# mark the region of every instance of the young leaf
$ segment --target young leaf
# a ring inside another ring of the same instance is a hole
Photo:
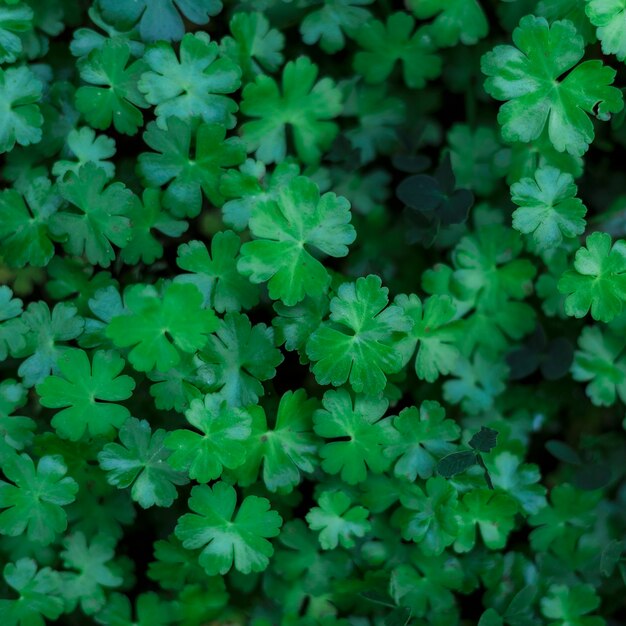
[[[46,303],[41,301],[31,303],[21,317],[21,321],[25,327],[25,345],[23,349],[18,349],[16,356],[26,357],[19,366],[18,373],[22,378],[24,385],[31,387],[42,381],[49,375],[57,370],[58,361],[68,348],[58,343],[76,339],[84,330],[84,321],[77,313],[76,306],[64,303],[58,303],[51,311]]]
[[[255,152],[257,158],[266,163],[281,163],[287,154],[286,126],[292,127],[293,139],[298,156],[307,164],[318,163],[323,151],[329,148],[338,131],[338,125],[330,120],[338,116],[341,111],[341,93],[330,78],[324,78],[316,82],[319,68],[306,57],[300,57],[284,66],[282,77],[282,94],[276,81],[269,76],[260,75],[244,88],[241,110],[244,115],[255,119],[242,124],[242,135],[249,152]]]
[[[457,511],[458,507],[457,491],[449,482],[442,477],[432,477],[427,480],[425,492],[415,485],[400,497],[402,507],[395,512],[392,518],[392,523],[401,529],[403,538],[418,543],[423,554],[427,556],[436,556],[441,554],[445,548],[453,543],[458,533]]]
[[[426,29],[418,28],[414,33],[415,19],[402,11],[390,14],[385,23],[377,20],[370,20],[354,33],[356,41],[363,50],[357,52],[354,61],[354,69],[365,78],[368,83],[379,83],[385,81],[397,63],[401,62],[404,81],[408,87],[415,89],[424,87],[426,82],[437,77],[441,70],[441,58],[436,55],[434,42]]]
[[[179,363],[181,358],[179,351],[194,353],[206,344],[209,334],[217,329],[218,321],[212,310],[202,308],[202,295],[194,285],[172,284],[166,286],[162,298],[154,287],[137,284],[126,290],[124,300],[127,309],[123,314],[113,317],[106,329],[106,335],[119,347],[133,347],[128,356],[132,365],[139,371],[149,371],[155,367],[163,373]]]
[[[433,473],[437,464],[437,459],[449,454],[454,448],[452,441],[457,440],[461,432],[458,426],[453,420],[445,419],[445,411],[437,401],[424,401],[419,408],[413,407],[403,409],[397,417],[393,418],[393,425],[400,435],[395,442],[386,449],[386,455],[396,460],[394,466],[394,474],[399,477],[403,477],[413,483],[418,475],[423,479],[429,478]],[[441,462],[437,468],[440,475],[448,476],[441,471]]]
[[[63,613],[64,607],[63,601],[58,595],[60,582],[57,573],[47,567],[38,570],[36,562],[30,558],[22,558],[14,563],[7,563],[4,568],[3,573],[6,582],[18,595],[18,599],[0,599],[0,619],[5,626],[35,626],[45,623],[43,618],[50,620],[56,620]]]
[[[546,595],[541,600],[541,612],[547,619],[555,620],[550,623],[559,626],[604,626],[605,620],[599,616],[588,615],[600,606],[600,599],[592,585],[588,584],[578,584],[570,586],[554,584],[549,587]]]
[[[268,538],[277,536],[282,522],[281,516],[271,508],[267,499],[251,495],[243,499],[236,513],[237,495],[234,488],[223,482],[218,482],[212,487],[201,485],[192,488],[189,506],[194,513],[187,513],[180,518],[176,527],[176,536],[181,539],[185,548],[192,549],[202,548],[199,561],[209,575],[225,574],[233,568],[244,574],[266,570],[274,550]]]
[[[304,43],[311,45],[319,42],[321,49],[330,54],[336,53],[345,47],[345,37],[344,32],[350,34],[358,31],[371,16],[370,12],[362,7],[371,4],[374,0],[329,0],[320,8],[312,11],[301,21],[300,30]]]
[[[388,404],[386,400],[363,396],[357,396],[353,401],[348,391],[344,389],[326,392],[322,401],[324,408],[314,412],[314,431],[321,437],[333,440],[325,444],[320,451],[323,469],[330,474],[340,474],[342,479],[350,485],[366,480],[368,468],[372,473],[380,473],[386,470],[391,463],[384,453],[385,447],[394,441],[394,433],[389,420],[381,419],[385,412]]]
[[[108,39],[101,46],[93,50],[79,65],[81,78],[89,85],[80,87],[76,92],[76,107],[85,117],[88,123],[96,129],[105,130],[112,125],[118,132],[129,135],[134,135],[143,123],[143,116],[140,109],[147,107],[147,103],[137,87],[138,80],[145,68],[144,60],[133,61],[130,65],[131,49],[129,42],[119,39]]]
[[[513,214],[513,227],[525,234],[532,234],[539,250],[548,249],[559,245],[564,238],[571,238],[584,233],[586,208],[580,199],[575,197],[577,189],[573,177],[552,167],[547,166],[537,170],[533,178],[524,178],[511,186],[512,201],[519,206]]]
[[[283,60],[284,34],[278,30],[271,27],[269,21],[262,12],[247,12],[239,11],[232,16],[229,26],[232,37],[227,36],[222,38],[220,45],[225,55],[233,60],[242,70],[243,78],[249,80],[259,74],[270,73],[281,67]]]
[[[306,345],[307,356],[315,363],[312,369],[319,384],[343,385],[348,379],[355,392],[377,393],[385,387],[386,375],[399,371],[402,366],[401,355],[395,347],[400,333],[410,331],[412,322],[397,305],[388,305],[388,290],[376,275],[358,278],[354,283],[342,283],[330,304],[330,320],[319,327],[311,336]]]
[[[120,181],[109,185],[106,172],[91,162],[80,169],[77,175],[70,171],[58,185],[60,195],[76,209],[72,211],[66,210],[56,212],[50,219],[50,229],[54,235],[63,238],[66,250],[72,255],[84,255],[91,264],[108,267],[116,256],[112,244],[122,248],[127,244],[131,236],[131,225],[128,216],[135,196]]]
[[[169,465],[175,469],[187,472],[191,478],[201,483],[207,483],[220,477],[224,468],[233,469],[241,465],[246,459],[246,448],[244,444],[251,432],[251,418],[249,412],[244,409],[231,407],[224,401],[216,397],[206,395],[204,400],[194,399],[185,413],[186,420],[202,434],[187,429],[171,431],[165,438],[165,447],[173,452],[168,460]]]
[[[204,122],[222,125],[232,129],[235,123],[234,114],[238,108],[236,102],[227,96],[239,89],[241,72],[240,68],[227,58],[219,58],[219,45],[205,32],[186,33],[181,40],[179,58],[170,44],[162,41],[155,43],[146,50],[144,60],[149,69],[142,74],[137,86],[149,104],[156,105],[157,125],[166,130],[169,118],[176,117],[186,122],[199,118]]]
[[[107,483],[122,489],[131,487],[131,496],[144,509],[152,506],[169,507],[178,495],[175,486],[186,484],[187,480],[185,475],[172,469],[168,463],[170,452],[164,445],[166,431],[158,428],[153,434],[147,421],[129,417],[119,431],[119,440],[123,445],[116,443],[106,444],[98,455],[98,461],[103,470],[107,472]]]
[[[211,240],[211,253],[203,242],[194,240],[180,246],[178,250],[177,265],[182,269],[190,273],[177,276],[176,282],[194,284],[205,297],[205,305],[210,305],[219,313],[249,309],[258,303],[258,288],[237,271],[237,263],[241,241],[238,235],[232,231],[227,230],[216,233]]]
[[[252,416],[252,433],[246,444],[247,455],[245,464],[235,472],[240,485],[246,486],[256,481],[262,464],[262,480],[270,492],[289,492],[303,480],[302,474],[312,474],[318,465],[318,455],[319,441],[313,432],[313,415],[319,404],[314,398],[308,399],[304,390],[300,389],[294,392],[288,391],[280,399],[273,427],[268,427],[265,413],[259,406],[249,410]]]
[[[63,541],[64,550],[60,553],[65,566],[69,571],[63,573],[61,591],[71,607],[79,603],[82,610],[86,615],[97,614],[104,606],[106,602],[106,590],[118,587],[123,583],[123,578],[117,574],[112,562],[114,555],[115,539],[109,535],[97,534],[88,542],[83,532],[75,532]]]
[[[77,441],[87,434],[92,437],[110,435],[123,424],[130,413],[127,408],[114,402],[128,399],[131,395],[136,383],[130,376],[120,375],[125,365],[125,360],[113,351],[98,351],[94,353],[91,364],[87,353],[82,350],[71,349],[64,352],[58,363],[61,376],[50,376],[37,386],[41,404],[48,408],[63,408],[53,418],[51,423],[61,437]]]
[[[348,255],[348,247],[354,240],[357,234],[351,224],[350,206],[347,200],[332,193],[320,194],[318,186],[308,178],[301,176],[292,179],[286,187],[280,191],[275,201],[260,202],[254,206],[249,223],[250,229],[256,240],[243,245],[237,269],[255,283],[268,282],[270,297],[280,299],[288,306],[294,305],[307,296],[316,297],[325,293],[330,283],[330,276],[324,266],[310,253],[314,250],[337,258]]]
[[[324,491],[318,499],[319,507],[313,507],[306,516],[307,523],[312,530],[320,531],[318,539],[323,550],[333,550],[339,545],[345,548],[352,548],[355,544],[355,538],[363,537],[371,528],[368,518],[370,512],[362,506],[358,506],[350,508],[352,503],[349,497],[343,492],[339,491],[335,492]]]
[[[20,268],[25,266],[42,267],[46,266],[54,254],[54,245],[50,237],[49,224],[51,218],[61,206],[62,199],[57,190],[45,176],[33,180],[26,190],[23,196],[13,189],[6,189],[0,193],[0,240],[2,244],[2,257],[9,266]]]
[[[538,139],[550,116],[550,122],[547,127],[549,139],[557,150],[579,156],[585,153],[594,137],[593,125],[588,116],[593,115],[603,121],[624,108],[621,91],[612,85],[616,70],[603,65],[601,61],[587,61],[577,66],[584,53],[584,42],[572,22],[567,20],[557,21],[550,25],[546,19],[529,15],[522,18],[512,37],[516,47],[508,45],[498,46],[482,58],[482,71],[486,75],[485,90],[496,99],[507,102],[501,106],[498,116],[504,139],[510,142],[518,141],[529,142]]]
[[[619,0],[586,0],[585,11],[593,26],[597,27],[596,34],[602,45],[602,51],[606,54],[615,54],[618,60],[623,61],[626,59],[626,36],[623,30],[626,8]]]
[[[585,316],[590,310],[593,318],[600,321],[609,322],[623,310],[623,303],[626,298],[626,241],[619,240],[613,244],[609,233],[595,232],[587,236],[586,247],[581,247],[576,253],[573,265],[574,269],[565,272],[558,283],[558,290],[566,295],[565,310],[568,315],[580,318]]]
[[[219,190],[220,182],[226,168],[241,164],[245,157],[245,148],[240,139],[235,137],[226,138],[226,130],[223,125],[211,123],[197,125],[171,116],[161,127],[154,123],[150,123],[143,137],[145,143],[156,152],[140,153],[138,160],[138,172],[147,185],[155,187],[166,186],[163,196],[163,204],[176,218],[195,217],[200,213],[203,201],[203,195],[216,206],[221,206],[224,200]]]
[[[207,25],[210,18],[220,13],[223,3],[219,0],[195,0],[191,3],[184,0],[136,0],[130,4],[124,0],[101,0],[100,4],[104,16],[109,20],[131,26],[138,24],[140,34],[142,39],[149,42],[162,40],[171,41],[177,41],[182,38],[185,30],[183,17],[194,24],[201,25]]]
[[[265,394],[262,382],[273,378],[276,373],[276,368],[283,360],[283,355],[274,345],[273,329],[261,324],[252,325],[247,315],[232,312],[225,315],[223,320],[219,321],[215,334],[210,336],[206,345],[199,354],[204,370],[210,379],[209,384],[211,391],[223,399],[231,406],[244,406],[256,403],[259,397]]]
[[[484,12],[477,0],[409,0],[408,6],[419,19],[435,18],[431,25],[433,38],[438,46],[442,47],[453,46],[460,42],[466,45],[472,45],[487,35],[489,30],[488,22]]]
[[[457,345],[462,329],[459,323],[455,321],[457,314],[457,308],[452,298],[447,295],[433,295],[423,303],[415,294],[406,295],[402,294],[395,298],[394,303],[400,306],[408,317],[413,320],[413,326],[408,335],[407,339],[401,343],[401,349],[405,348],[412,354],[417,344],[417,350],[415,360],[415,371],[418,377],[431,383],[438,379],[441,374],[445,375],[450,373],[454,368],[460,356],[460,352]]]
[[[0,100],[5,104],[0,114],[0,154],[11,151],[17,143],[24,146],[38,143],[42,137],[42,131],[43,117],[38,104],[42,96],[43,85],[28,67],[0,69]]]
[[[46,545],[54,541],[57,534],[63,532],[67,527],[67,515],[63,507],[74,501],[78,490],[78,485],[74,479],[66,475],[67,468],[61,455],[47,455],[39,458],[37,466],[27,454],[7,453],[2,452],[2,471],[8,481],[0,480],[0,509],[4,509],[0,514],[0,533],[12,537],[21,536],[24,532],[30,541]]]

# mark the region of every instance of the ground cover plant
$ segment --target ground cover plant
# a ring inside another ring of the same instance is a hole
[[[77,625],[136,626],[618,626],[626,623],[626,441],[626,194],[623,171],[626,160],[626,3],[622,0],[405,0],[0,0],[0,625],[5,626]]]

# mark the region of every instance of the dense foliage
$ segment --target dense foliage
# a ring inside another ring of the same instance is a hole
[[[0,625],[141,626],[244,624],[267,626],[623,626],[626,577],[626,194],[622,167],[626,160],[626,1],[618,0],[144,0],[0,0]]]

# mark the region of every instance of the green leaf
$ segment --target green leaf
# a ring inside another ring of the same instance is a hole
[[[460,355],[459,349],[457,345],[461,328],[455,320],[457,316],[457,308],[452,298],[447,295],[433,295],[422,304],[421,300],[414,294],[407,295],[401,294],[395,298],[394,303],[400,306],[408,317],[413,320],[413,326],[406,340],[401,343],[402,347],[412,354],[417,344],[417,352],[415,360],[415,370],[418,377],[430,383],[438,379],[440,375],[450,374]]]
[[[410,562],[396,567],[391,571],[390,586],[390,592],[397,604],[410,609],[416,617],[423,617],[429,614],[437,614],[440,625],[456,619],[455,597],[451,590],[459,590],[463,584],[464,573],[458,560],[445,553],[438,556],[426,557],[417,552],[410,553]]]
[[[39,626],[45,623],[43,617],[54,621],[61,615],[64,609],[64,604],[62,599],[56,595],[59,589],[59,583],[58,574],[47,567],[38,570],[36,561],[29,558],[22,558],[13,563],[7,563],[3,571],[5,582],[20,596],[16,599],[0,599],[0,619],[3,625],[10,626]]]
[[[138,81],[145,68],[144,60],[137,60],[129,64],[131,48],[128,42],[118,38],[105,41],[101,47],[95,49],[79,63],[81,78],[89,85],[80,87],[76,92],[76,108],[93,128],[104,130],[113,125],[116,131],[123,134],[134,135],[143,123],[143,116],[140,109],[148,106],[137,86]]]
[[[67,468],[60,455],[47,455],[40,458],[36,465],[27,454],[7,453],[2,452],[2,471],[7,480],[0,480],[0,509],[4,509],[0,514],[0,533],[12,537],[20,536],[25,533],[30,541],[46,545],[54,541],[57,534],[63,532],[67,527],[67,515],[63,507],[74,501],[79,487],[74,479],[66,475]]]
[[[453,371],[454,378],[446,381],[443,386],[444,399],[453,404],[460,404],[465,411],[474,415],[487,410],[493,406],[495,400],[505,389],[505,381],[508,370],[506,366],[498,362],[494,362],[481,352],[476,352],[471,362],[463,357],[457,363]]]
[[[623,352],[626,345],[626,341],[622,334],[613,333],[608,329],[604,331],[596,326],[583,328],[578,341],[579,349],[575,353],[575,357],[571,369],[572,376],[574,380],[588,383],[585,392],[595,406],[612,406],[618,397],[626,404],[626,359]]]
[[[43,118],[39,105],[42,95],[43,85],[29,68],[24,67],[0,69],[0,99],[3,103],[3,108],[0,114],[0,154],[11,151],[16,143],[23,146],[27,146],[41,142]]]
[[[111,595],[106,606],[96,618],[97,623],[109,626],[166,626],[172,623],[174,616],[172,610],[172,605],[160,599],[154,591],[140,594],[136,599],[134,612],[130,601],[127,596],[117,593]]]
[[[194,513],[185,514],[180,518],[176,527],[176,536],[181,539],[185,548],[192,549],[202,548],[199,559],[200,563],[209,575],[225,574],[233,568],[245,574],[266,570],[274,550],[268,538],[277,536],[282,522],[281,516],[271,508],[268,499],[250,495],[243,499],[236,513],[237,495],[234,488],[221,481],[212,486],[200,485],[192,489],[189,506]]]
[[[179,246],[178,250],[177,265],[191,274],[178,275],[176,282],[194,284],[204,296],[204,304],[213,308],[220,313],[250,309],[258,303],[259,289],[238,272],[237,263],[241,241],[238,235],[232,231],[227,230],[216,233],[211,240],[211,253],[203,242],[194,240]]]
[[[195,217],[200,213],[204,195],[214,205],[221,206],[224,200],[219,190],[221,179],[227,168],[241,164],[245,157],[245,149],[241,139],[234,137],[226,138],[226,129],[220,124],[208,123],[197,125],[171,116],[162,124],[150,123],[143,137],[146,144],[156,152],[143,152],[138,158],[138,172],[146,185],[156,187],[166,186],[163,196],[163,206],[172,212],[175,217]]]
[[[626,18],[626,7],[621,0],[586,0],[585,11],[593,26],[597,27],[596,34],[602,45],[602,51],[606,54],[615,54],[618,60],[622,61],[626,60],[626,35],[623,30],[624,22]]]
[[[501,106],[498,116],[504,139],[510,142],[518,141],[529,142],[539,138],[549,118],[548,135],[554,147],[560,152],[581,155],[586,152],[594,137],[593,125],[588,116],[593,115],[603,121],[623,109],[623,100],[620,90],[611,86],[616,71],[603,65],[601,61],[587,61],[577,66],[584,53],[584,42],[572,22],[567,20],[557,21],[550,26],[545,18],[526,15],[512,34],[515,47],[508,45],[498,46],[482,58],[482,71],[486,75],[485,88],[494,99],[508,102]]]
[[[315,297],[323,294],[330,286],[330,276],[324,266],[312,255],[312,251],[335,257],[345,257],[348,253],[348,246],[355,241],[356,233],[350,222],[351,217],[349,201],[332,193],[321,194],[316,184],[308,178],[302,176],[292,179],[286,187],[280,190],[275,201],[260,202],[254,205],[248,226],[256,240],[243,245],[237,269],[254,283],[268,282],[270,296],[274,299],[280,299],[288,306],[295,305],[306,296]]]
[[[288,307],[279,301],[274,302],[273,307],[277,314],[273,321],[277,345],[284,345],[288,351],[298,350],[301,363],[308,363],[305,351],[307,341],[313,332],[319,327],[329,310],[329,302],[327,296],[322,296],[316,299],[306,298],[292,307]]]
[[[190,584],[201,582],[206,582],[206,574],[197,561],[197,555],[193,552],[184,548],[179,540],[172,534],[167,539],[154,542],[154,555],[155,561],[150,562],[148,568],[148,577],[157,582],[163,589],[174,590],[179,590]],[[221,582],[220,578],[212,579]]]
[[[113,139],[105,135],[97,135],[91,127],[83,127],[70,131],[66,139],[66,149],[68,160],[62,160],[56,161],[52,169],[53,174],[61,178],[69,171],[76,173],[87,163],[92,163],[106,172],[108,178],[113,178],[115,171],[115,165],[107,160],[116,154],[116,145]],[[69,160],[69,157],[75,157],[76,160]]]
[[[392,517],[392,524],[401,529],[403,539],[417,543],[425,556],[436,556],[441,554],[445,548],[453,543],[458,533],[457,511],[458,507],[457,490],[444,478],[439,476],[427,479],[425,493],[417,485],[413,485],[400,498],[402,507],[395,512]]]
[[[459,295],[463,300],[474,299],[481,312],[488,312],[490,319],[490,328],[495,320],[511,336],[520,337],[534,328],[533,317],[534,313],[530,307],[525,306],[524,325],[517,329],[510,320],[512,311],[507,311],[508,315],[502,315],[502,308],[509,299],[522,300],[532,291],[532,280],[537,270],[529,260],[517,258],[522,250],[522,240],[518,233],[499,224],[487,224],[472,234],[464,236],[454,249],[452,257],[455,269],[449,290]]]
[[[505,147],[495,129],[487,126],[479,126],[475,128],[464,124],[455,124],[449,132],[447,137],[450,148],[450,157],[456,181],[458,187],[469,189],[480,195],[490,195],[500,182],[503,175],[508,172],[510,164],[510,150]]]
[[[119,439],[122,444],[110,443],[105,445],[97,458],[102,469],[107,472],[107,482],[112,485],[121,489],[131,487],[131,496],[143,509],[155,505],[169,508],[178,495],[175,486],[186,484],[186,476],[173,470],[167,462],[171,452],[165,447],[166,431],[158,428],[153,434],[148,421],[129,417],[119,431]]]
[[[570,541],[572,537],[576,539],[592,526],[596,517],[596,508],[599,498],[599,492],[582,491],[568,484],[561,484],[552,489],[550,495],[551,503],[529,518],[529,524],[535,527],[530,536],[531,547],[536,550],[547,550],[553,546],[557,546],[559,542]]]
[[[196,25],[207,25],[210,18],[220,13],[223,3],[219,0],[195,0],[191,2],[184,0],[137,0],[129,4],[124,0],[100,0],[99,4],[102,8],[104,17],[114,22],[118,22],[129,27],[137,24],[141,38],[145,41],[173,40],[178,41],[183,37],[185,30],[183,17]]]
[[[498,432],[488,427],[481,427],[480,431],[472,436],[468,444],[470,447],[478,452],[488,453],[496,446],[497,442]]]
[[[100,290],[112,289],[117,293],[117,282],[109,272],[97,271],[96,267],[92,266],[84,259],[55,255],[46,268],[49,278],[46,287],[49,297],[60,300],[69,299],[78,310],[85,313],[91,308],[90,303]],[[106,319],[110,319],[109,315]]]
[[[604,619],[598,616],[587,615],[600,606],[600,599],[592,585],[588,584],[578,584],[570,586],[554,584],[549,587],[546,595],[541,600],[541,612],[547,618],[556,621],[551,621],[551,625],[556,626],[604,626],[606,623]]]
[[[231,59],[241,68],[244,79],[250,79],[257,75],[277,70],[283,63],[284,35],[279,30],[271,28],[269,20],[260,12],[236,12],[230,20],[229,26],[232,37],[227,36],[222,38],[220,46],[224,54]]]
[[[505,547],[508,537],[515,525],[515,516],[518,510],[517,503],[511,496],[496,492],[491,489],[476,489],[464,495],[459,508],[459,533],[455,543],[455,549],[460,552],[467,552],[474,547],[476,539],[476,528],[480,531],[481,536],[486,547],[492,550],[498,550]]]
[[[532,235],[539,251],[560,245],[564,238],[572,238],[583,233],[586,225],[585,219],[586,209],[581,200],[575,197],[577,189],[573,177],[550,166],[537,169],[533,178],[524,178],[510,187],[513,202],[520,207],[513,214],[513,227],[524,234]]]
[[[541,478],[541,474],[537,465],[523,463],[519,457],[508,451],[503,451],[496,455],[485,458],[485,464],[494,488],[499,489],[505,492],[518,502],[523,511],[530,515],[537,513],[546,505],[546,488],[542,485],[538,484]]]
[[[388,289],[382,286],[381,278],[374,275],[358,278],[355,282],[342,284],[330,304],[330,320],[319,327],[311,336],[306,345],[307,356],[315,363],[312,369],[319,384],[341,385],[348,381],[356,392],[379,393],[386,385],[386,374],[397,373],[402,368],[402,356],[396,348],[399,333],[410,331],[413,323],[396,304],[388,306]]]
[[[565,300],[565,310],[567,315],[582,318],[591,311],[591,316],[598,321],[609,322],[621,312],[626,295],[626,242],[620,239],[613,244],[609,233],[595,232],[586,237],[586,247],[581,247],[576,253],[573,265],[574,269],[565,271],[558,284],[558,290],[567,296]]]
[[[13,293],[8,286],[2,285],[0,288],[0,361],[6,360],[8,355],[20,351],[25,347],[26,343],[25,335],[27,328],[20,318],[22,311],[22,301],[18,298],[13,298]]]
[[[62,303],[57,303],[51,311],[46,303],[41,301],[31,303],[20,318],[26,329],[25,335],[26,343],[24,348],[18,350],[16,356],[27,357],[19,366],[18,373],[22,378],[24,385],[31,387],[45,379],[45,377],[56,371],[58,361],[68,348],[57,344],[75,339],[83,332],[84,322],[73,305]]]
[[[437,401],[424,401],[418,411],[417,407],[410,407],[402,410],[398,416],[393,418],[393,425],[400,435],[395,442],[386,449],[386,455],[396,460],[394,466],[394,474],[399,477],[403,477],[413,483],[418,476],[423,479],[429,478],[433,473],[437,464],[437,459],[450,453],[455,447],[451,442],[459,438],[460,434],[460,428],[453,420],[445,419],[445,411]],[[444,475],[440,468],[438,467],[439,474]]]
[[[310,528],[315,531],[320,531],[318,538],[323,550],[333,550],[339,545],[345,548],[353,548],[355,544],[355,538],[361,538],[372,529],[368,520],[369,511],[360,505],[350,508],[352,503],[350,499],[343,491],[324,491],[318,498],[319,506],[311,508],[305,517]]]
[[[570,446],[558,440],[548,440],[545,445],[546,449],[556,458],[563,462],[570,464],[579,466],[583,464],[582,459],[576,450]]]
[[[448,455],[441,459],[437,465],[437,473],[446,478],[450,478],[465,471],[469,468],[477,464],[477,456],[475,452],[471,451],[462,451],[448,454]]]
[[[371,4],[374,0],[327,0],[322,7],[307,14],[300,24],[300,32],[304,43],[311,45],[319,42],[319,46],[325,53],[333,54],[345,48],[345,33],[350,34],[358,31],[371,16],[370,12],[362,7]]]
[[[54,246],[49,234],[49,221],[59,208],[62,201],[56,189],[47,178],[41,177],[33,180],[26,190],[23,196],[13,189],[7,189],[0,192],[0,240],[2,244],[2,255],[4,262],[10,266],[19,268],[27,266],[40,267],[46,266],[54,254]]]
[[[144,95],[147,102],[155,106],[158,126],[163,129],[167,128],[168,118],[177,117],[186,122],[198,118],[207,123],[221,124],[231,129],[235,123],[234,114],[238,107],[234,100],[226,95],[235,92],[240,86],[241,69],[228,58],[219,58],[219,46],[206,32],[185,33],[180,45],[180,53],[178,58],[171,45],[165,42],[155,43],[146,50],[144,61],[150,70],[143,73],[138,82],[138,88]]]
[[[63,543],[64,549],[61,554],[65,568],[76,571],[63,572],[61,590],[72,609],[78,602],[82,610],[86,615],[98,614],[106,603],[106,590],[118,587],[123,583],[123,579],[116,572],[112,561],[114,556],[115,539],[109,535],[100,534],[95,535],[89,543],[82,532],[76,532],[66,537]]]
[[[352,147],[359,152],[361,163],[372,162],[378,154],[389,154],[399,145],[398,128],[403,122],[406,111],[405,102],[399,98],[390,95],[385,85],[370,86],[354,81],[347,81],[341,84],[345,100],[343,115],[357,117],[356,124],[344,132]],[[342,172],[338,172],[340,177],[336,184],[347,186],[357,198],[353,198],[353,205],[362,213],[370,213],[380,200],[386,199],[385,186],[388,180],[387,173],[381,170],[372,172],[364,179],[355,172],[351,180]]]
[[[23,51],[23,44],[20,35],[32,29],[33,12],[29,5],[23,4],[19,4],[16,6],[4,6],[0,7],[0,63],[12,63],[16,61]]]
[[[602,549],[600,568],[602,575],[607,577],[612,575],[615,568],[622,557],[625,548],[624,541],[612,540]]]
[[[151,264],[163,256],[164,248],[157,234],[173,237],[180,237],[188,228],[187,222],[170,217],[162,208],[162,197],[159,190],[150,188],[143,191],[142,202],[133,202],[128,215],[131,221],[132,229],[129,241],[121,251],[120,258],[128,265],[135,265],[140,262]],[[158,231],[154,235],[152,231]]]
[[[126,310],[124,314],[113,317],[106,329],[106,335],[119,347],[133,347],[128,356],[130,363],[139,371],[148,371],[155,367],[163,373],[180,363],[181,357],[178,350],[188,353],[192,353],[200,349],[206,344],[209,334],[217,329],[218,321],[212,310],[202,308],[202,295],[194,285],[174,284],[167,285],[162,296],[154,287],[138,284],[127,289],[124,295]]]
[[[245,122],[240,129],[249,152],[255,152],[257,158],[265,163],[281,163],[287,154],[287,142],[286,133],[287,125],[291,127],[296,152],[304,163],[311,164],[319,161],[323,152],[328,149],[338,132],[338,125],[331,120],[339,115],[342,108],[341,93],[331,78],[324,78],[316,82],[319,68],[306,57],[300,57],[284,66],[282,77],[282,93],[276,81],[269,76],[260,75],[243,89],[241,112],[254,120]]]
[[[321,449],[322,467],[328,474],[340,474],[342,479],[349,484],[356,484],[364,481],[369,471],[376,474],[384,472],[390,466],[390,461],[384,454],[385,447],[394,442],[394,433],[389,419],[381,419],[387,409],[388,403],[384,398],[358,396],[353,400],[346,389],[325,392],[322,402],[324,408],[316,411],[313,417],[315,434],[333,441],[327,442]]]
[[[163,410],[169,410],[173,409],[181,413],[189,406],[190,401],[201,396],[201,389],[206,390],[213,377],[209,373],[204,371],[201,360],[196,355],[183,354],[178,365],[164,372],[154,370],[148,373],[148,378],[155,383],[150,388],[150,394],[154,397],[157,408]]]
[[[317,455],[319,442],[313,432],[312,417],[319,404],[315,398],[307,399],[306,393],[302,388],[294,392],[288,391],[281,397],[272,427],[268,427],[264,411],[259,407],[253,407],[250,411],[252,415],[252,433],[246,444],[246,463],[235,472],[239,484],[246,486],[256,481],[262,464],[262,480],[269,491],[282,493],[289,492],[303,480],[302,474],[312,474],[318,465]]]
[[[478,623],[478,626],[504,626],[504,622],[501,616],[493,609],[491,608],[486,610],[482,615]]]
[[[0,384],[0,448],[3,442],[15,450],[21,450],[32,443],[33,433],[36,427],[34,420],[29,417],[16,415],[11,414],[26,403],[26,391],[22,385],[11,379],[5,379]]]
[[[276,373],[276,368],[283,360],[283,355],[274,345],[273,329],[261,324],[252,325],[248,317],[242,313],[228,313],[218,323],[215,335],[210,336],[207,343],[199,354],[203,369],[208,378],[211,392],[223,399],[231,406],[244,406],[255,403],[265,392],[261,381],[273,379]]]
[[[453,46],[460,42],[466,45],[473,45],[488,34],[489,27],[485,14],[477,0],[409,0],[409,7],[419,19],[435,18],[431,26],[433,37],[437,45],[442,47]]]
[[[61,237],[68,253],[74,255],[84,255],[92,265],[109,266],[116,256],[112,244],[122,249],[127,244],[131,236],[131,224],[128,216],[136,197],[122,183],[118,182],[108,185],[108,178],[105,171],[90,162],[81,168],[77,174],[69,172],[58,185],[60,195],[71,204],[74,210],[64,210],[56,212],[50,219],[50,230],[56,236]]]
[[[244,409],[229,406],[226,402],[216,397],[207,395],[204,400],[198,399],[192,400],[185,416],[190,425],[196,428],[201,434],[187,429],[174,431],[167,434],[164,444],[172,453],[168,460],[169,465],[175,469],[187,472],[191,478],[203,483],[207,483],[220,477],[224,468],[233,469],[243,464],[246,457],[246,447],[244,443],[251,434],[251,418],[249,412]]]
[[[114,402],[129,399],[136,384],[130,376],[120,375],[126,363],[115,351],[96,351],[93,355],[91,364],[87,353],[82,350],[72,349],[64,352],[57,364],[61,375],[50,376],[37,386],[41,404],[47,408],[64,409],[54,415],[51,423],[61,437],[77,441],[87,434],[92,437],[110,435],[123,424],[130,413],[127,408]]]
[[[401,63],[404,82],[409,88],[416,89],[424,87],[427,81],[438,77],[441,71],[441,58],[435,54],[435,46],[429,31],[423,27],[414,31],[415,19],[403,11],[390,14],[385,23],[377,20],[369,20],[353,34],[361,49],[354,57],[354,70],[363,76],[368,83],[380,83],[386,80],[398,62]]]

